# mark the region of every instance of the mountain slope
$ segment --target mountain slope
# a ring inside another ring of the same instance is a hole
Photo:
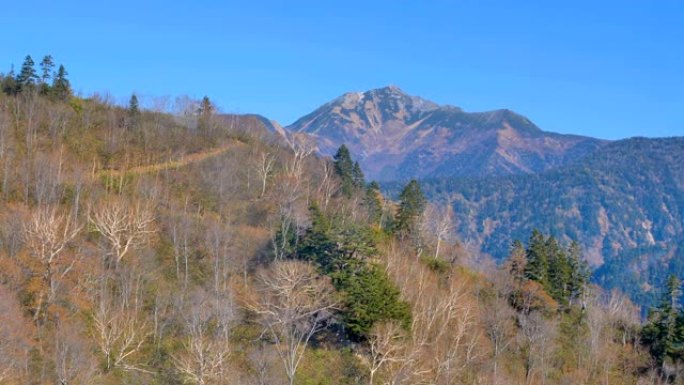
[[[513,239],[525,239],[535,227],[566,240],[575,239],[582,244],[591,263],[596,267],[604,265],[602,272],[613,276],[601,278],[615,286],[639,281],[646,289],[655,282],[648,279],[661,279],[669,267],[654,275],[650,273],[660,265],[667,266],[677,253],[676,249],[684,238],[684,138],[668,138],[656,139],[634,138],[612,143],[575,164],[535,175],[523,175],[475,180],[457,179],[426,180],[423,187],[431,197],[451,199],[459,222],[457,230],[463,240],[500,260],[506,256]]]
[[[431,177],[448,177],[502,175],[539,172],[572,162],[594,151],[607,142],[601,140],[573,135],[563,135],[544,132],[526,118],[506,109],[479,113],[468,113],[456,107],[439,105],[433,102],[406,94],[396,87],[391,86],[362,93],[348,93],[326,104],[287,127],[289,132],[304,132],[316,137],[321,154],[332,155],[340,145],[345,144],[357,156],[364,171],[370,179],[385,180]]]

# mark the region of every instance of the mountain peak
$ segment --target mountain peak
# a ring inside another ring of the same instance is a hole
[[[395,85],[389,85],[384,87],[371,89],[366,91],[348,92],[334,99],[328,103],[326,105],[362,103],[368,100],[384,101],[389,100],[399,100],[401,103],[410,104],[423,107],[429,109],[436,109],[442,106],[438,105],[438,104],[426,99],[408,94],[399,87]]]
[[[298,127],[298,131],[303,129],[304,131],[311,132],[308,128],[300,127],[300,123],[304,120],[309,120],[316,116],[329,115],[344,120],[357,122],[366,127],[376,127],[395,120],[410,123],[422,117],[425,113],[439,109],[441,106],[429,100],[407,94],[397,86],[391,85],[380,88],[373,89],[363,92],[348,92],[338,97],[291,125],[290,127]],[[320,128],[320,123],[315,126]]]
[[[383,87],[367,91],[367,92],[374,93],[379,93],[396,94],[409,96],[399,87],[395,85],[390,85]]]
[[[362,92],[346,93],[298,120],[287,128],[290,132],[305,132],[317,138],[319,152],[331,156],[341,144],[345,144],[357,157],[366,175],[373,179],[385,180],[432,176],[463,176],[500,175],[538,172],[567,163],[592,151],[603,143],[597,140],[546,133],[525,117],[507,109],[473,113],[464,112],[461,108],[446,105],[442,106],[429,100],[407,94],[395,84]]]

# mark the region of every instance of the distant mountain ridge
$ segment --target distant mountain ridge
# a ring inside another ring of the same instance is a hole
[[[331,156],[340,145],[345,144],[358,159],[368,178],[383,181],[431,177],[450,177],[522,174],[536,173],[573,162],[594,151],[609,142],[593,138],[544,132],[527,118],[509,110],[470,113],[453,106],[442,106],[431,101],[407,94],[397,87],[390,86],[365,92],[347,93],[327,103],[286,128],[290,132],[304,132],[314,137],[322,154]]]

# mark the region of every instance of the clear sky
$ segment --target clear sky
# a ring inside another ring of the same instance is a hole
[[[684,2],[663,0],[628,1],[474,1],[372,1],[176,1],[28,1],[4,2],[0,7],[0,71],[7,72],[12,63],[18,67],[26,54],[32,54],[36,63],[47,52],[66,66],[75,89],[86,95],[104,91],[125,102],[133,91],[148,100],[156,96],[188,94],[193,97],[209,96],[225,112],[260,113],[285,125],[342,93],[395,84],[408,93],[475,111],[509,108],[527,116],[544,130],[611,138],[684,135]]]

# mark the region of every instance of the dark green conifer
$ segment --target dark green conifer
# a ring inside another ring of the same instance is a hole
[[[14,70],[14,66],[12,66],[10,72],[6,75],[2,77],[2,82],[0,85],[2,88],[2,92],[8,95],[14,95],[18,92],[18,88],[17,84]]]
[[[208,131],[211,127],[211,118],[213,115],[215,108],[208,96],[204,96],[202,100],[198,109],[199,118],[198,121],[198,129],[204,131]]]
[[[394,224],[396,233],[402,235],[415,232],[420,216],[422,215],[426,205],[426,199],[422,192],[419,183],[414,179],[409,182],[404,188],[399,196],[400,202],[399,208],[395,218],[395,222]]]
[[[129,115],[139,115],[140,111],[139,110],[139,102],[137,96],[138,95],[132,94],[131,98],[129,100],[128,111]]]
[[[411,318],[411,312],[408,303],[401,300],[401,293],[389,278],[383,269],[375,265],[363,266],[353,269],[346,268],[333,274],[333,282],[336,288],[344,294],[346,311],[342,314],[346,325],[353,337],[362,338],[368,335],[374,325],[379,322],[392,320],[396,321],[406,329],[410,328]]]
[[[548,279],[548,254],[546,248],[546,242],[542,233],[536,229],[534,229],[528,243],[526,254],[527,263],[525,269],[525,274],[526,278],[539,282],[543,287],[547,287]]]
[[[339,217],[328,217],[314,201],[309,208],[311,226],[302,237],[293,254],[298,258],[316,263],[321,272],[330,276],[336,289],[340,292],[343,303],[342,318],[349,334],[355,338],[364,338],[376,322],[395,320],[408,329],[411,317],[410,309],[407,303],[401,300],[400,293],[384,270],[368,262],[368,258],[376,254],[377,250],[372,229],[363,223],[345,221]]]
[[[659,365],[662,365],[668,361],[675,363],[680,362],[684,356],[684,322],[679,304],[679,299],[681,296],[681,282],[676,276],[672,275],[667,281],[665,291],[658,307],[650,311],[647,324],[642,331],[642,340],[644,344],[648,346],[651,354]]]
[[[349,197],[353,194],[355,185],[354,170],[354,164],[352,161],[350,153],[346,146],[343,143],[339,148],[334,157],[334,167],[336,172],[341,179],[342,184],[341,189],[343,195]]]
[[[17,76],[16,81],[21,91],[26,90],[32,88],[37,82],[39,78],[37,74],[34,66],[34,62],[30,55],[27,55],[22,65],[20,72]]]
[[[129,100],[127,111],[126,127],[131,128],[136,127],[139,121],[140,113],[139,105],[139,101],[136,94],[132,94]]]
[[[70,83],[67,77],[68,74],[63,65],[60,65],[58,69],[57,73],[53,80],[52,88],[52,92],[55,97],[60,100],[64,101],[68,100],[71,96],[72,92]]]
[[[40,86],[40,90],[41,94],[46,95],[50,94],[51,88],[50,81],[52,78],[55,64],[51,55],[46,55],[42,60],[40,64],[41,70]]]
[[[583,257],[581,247],[576,241],[572,241],[567,251],[568,262],[570,267],[570,275],[568,285],[568,291],[569,299],[571,304],[583,295],[587,284],[589,283],[590,271],[589,267],[586,261]]]
[[[306,232],[302,238],[300,244],[297,249],[297,257],[309,261],[317,263],[323,271],[329,273],[334,267],[337,257],[337,246],[331,233],[331,226],[328,217],[320,209],[317,202],[313,201],[309,207],[309,213],[311,221],[311,226]]]
[[[548,265],[547,275],[547,279],[545,283],[545,288],[550,295],[562,305],[567,305],[569,301],[569,282],[572,275],[571,268],[566,253],[560,246],[557,240],[553,236],[549,236],[546,241],[546,249]]]

